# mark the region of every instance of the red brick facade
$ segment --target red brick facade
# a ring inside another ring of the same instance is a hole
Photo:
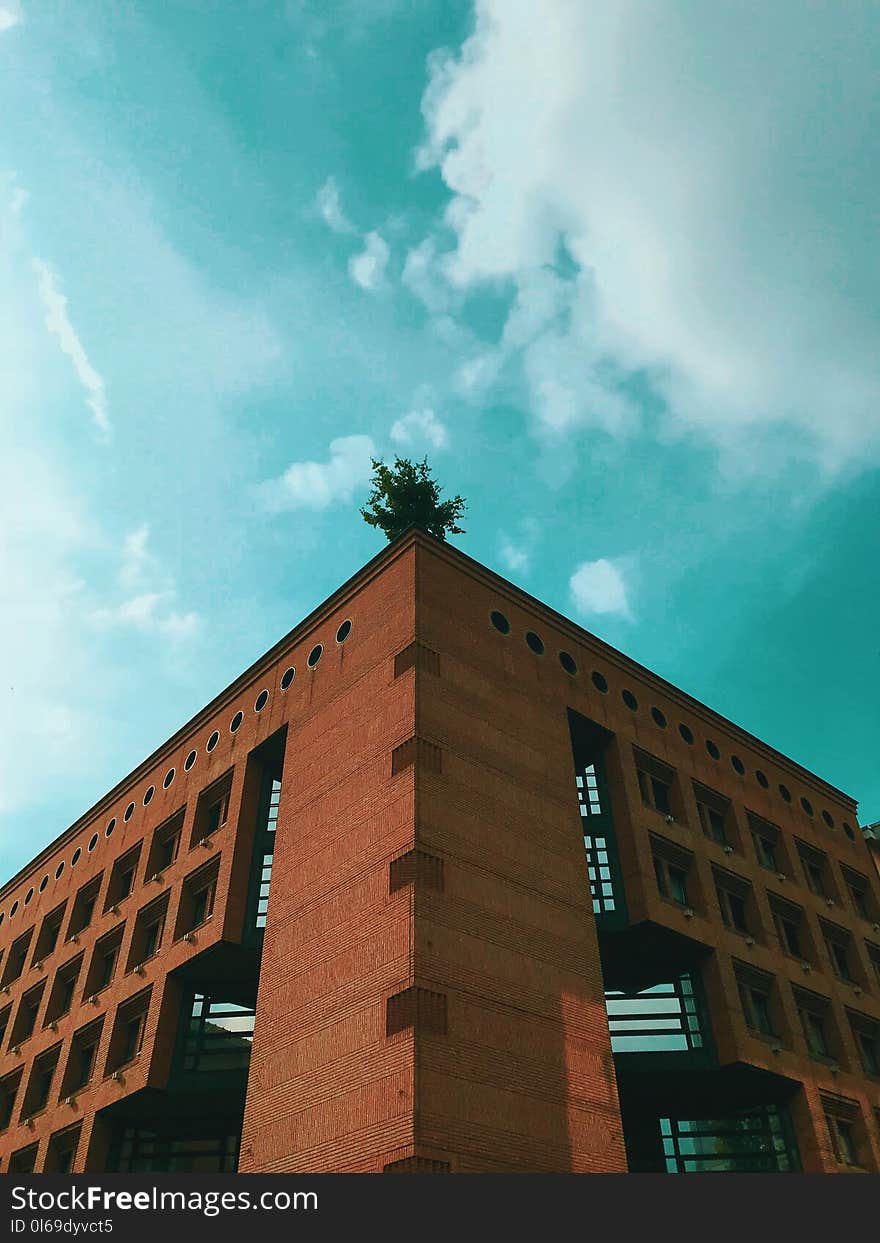
[[[50,1169],[118,1169],[155,1134],[223,1107],[180,1069],[194,994],[248,997],[256,1014],[250,1063],[236,1107],[210,1124],[219,1143],[236,1144],[240,1171],[624,1171],[661,1158],[657,1119],[698,1099],[714,1115],[741,1105],[784,1103],[802,1169],[878,1169],[880,1083],[870,1050],[880,1046],[880,917],[877,876],[852,800],[458,552],[411,533],[390,546],[0,891],[1,1122],[0,1169]],[[639,990],[687,969],[698,984],[706,1047],[656,1062],[612,1049],[604,990]],[[572,750],[578,728],[601,749],[602,797],[613,810],[617,911],[593,916]],[[277,788],[266,930],[254,932],[268,777]],[[782,916],[797,922],[797,953],[783,943]],[[190,1153],[170,1168],[211,1168]],[[760,833],[772,838],[772,855],[760,855]],[[749,997],[766,998],[758,1018]]]

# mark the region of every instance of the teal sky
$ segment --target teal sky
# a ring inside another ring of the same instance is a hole
[[[7,876],[63,829],[382,546],[359,517],[372,455],[429,456],[441,483],[470,501],[461,548],[861,800],[862,823],[880,819],[880,218],[880,10],[873,0],[833,4],[610,0],[596,7],[567,0],[315,0],[213,4],[196,0],[0,0],[0,674],[0,871]]]

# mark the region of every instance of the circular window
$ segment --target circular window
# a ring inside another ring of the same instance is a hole
[[[295,667],[290,667],[285,671],[280,683],[282,691],[286,691],[294,679],[295,675]]]
[[[822,810],[822,818],[825,824],[830,828],[834,828],[834,821],[832,815],[826,810]]]
[[[64,865],[64,861],[61,861],[58,866],[55,873],[55,880],[59,879],[63,873],[65,864]]]
[[[42,879],[39,886],[39,892],[43,892],[47,886],[49,881],[49,877],[47,873]]]
[[[622,692],[622,697],[623,701],[628,708],[634,712],[638,710],[638,701],[635,695],[628,689],[624,689]]]
[[[232,719],[230,726],[230,732],[235,733],[240,727],[243,721],[243,713],[239,710]]]
[[[32,886],[27,892],[24,899],[24,904],[28,905],[32,899],[34,894],[34,890]]]
[[[350,634],[352,625],[351,620],[345,619],[336,632],[336,643],[344,643]]]
[[[260,692],[254,704],[254,711],[257,713],[261,712],[268,702],[269,696],[269,691],[265,689]]]
[[[135,805],[132,801],[127,807],[124,813],[123,818],[125,822],[129,821],[134,813],[135,809]]]
[[[13,918],[18,910],[19,902],[16,900],[11,906],[9,914],[10,918]]]
[[[527,631],[525,637],[526,643],[535,654],[544,655],[545,647],[543,641],[534,631]]]
[[[667,721],[665,716],[661,710],[654,705],[651,709],[651,715],[656,725],[660,728],[666,728],[667,724]]]
[[[98,840],[98,834],[94,833],[90,839],[88,845],[88,851],[92,852],[97,844]]]
[[[171,767],[167,772],[163,780],[163,789],[168,789],[172,783],[175,777],[175,768]]]
[[[608,689],[608,683],[604,676],[599,671],[594,671],[591,675],[591,680],[594,687],[602,693],[607,693]]]
[[[509,634],[511,629],[511,625],[507,617],[499,611],[493,611],[490,615],[490,619],[493,626],[501,633],[505,635]]]
[[[197,750],[191,750],[189,754],[188,754],[184,763],[184,767],[185,771],[190,771],[197,759]]]
[[[681,737],[688,745],[692,745],[694,742],[694,735],[690,728],[685,723],[680,723],[678,728]]]
[[[0,924],[1,926],[4,919],[4,913],[0,912]]]
[[[114,816],[108,823],[105,830],[105,836],[109,838],[113,833],[115,829],[117,821]]]
[[[711,740],[706,740],[706,750],[710,757],[716,760],[720,759],[720,751],[716,744]]]
[[[745,767],[743,761],[736,755],[731,755],[731,764],[735,771],[740,775],[744,775],[745,771]]]
[[[568,674],[574,676],[577,672],[577,665],[574,659],[567,651],[559,651],[559,660],[562,667]]]
[[[810,801],[803,795],[800,800],[800,804],[804,812],[811,817],[814,815],[814,810]]]
[[[152,799],[155,793],[155,787],[151,785],[146,791],[143,798],[143,802],[144,806],[148,805]]]
[[[323,653],[323,645],[319,643],[313,647],[308,656],[307,660],[307,664],[310,669],[314,669],[320,660]]]
[[[780,794],[785,802],[790,803],[792,799],[792,796],[789,790],[784,784],[780,784],[778,788]]]
[[[220,738],[219,731],[215,730],[209,738],[206,745],[206,750],[211,753],[218,743]]]
[[[769,782],[764,772],[756,769],[755,776],[760,786],[766,790],[769,786]]]
[[[81,856],[81,848],[77,848],[74,853],[71,859],[71,866],[75,867],[79,860]]]
[[[851,825],[847,822],[843,822],[843,830],[847,837],[851,840],[855,840],[855,834]]]

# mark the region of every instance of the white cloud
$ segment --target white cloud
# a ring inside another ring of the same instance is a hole
[[[632,428],[634,416],[621,383],[636,372],[666,404],[670,426],[697,431],[728,447],[746,440],[758,458],[762,437],[787,426],[793,452],[809,452],[827,468],[880,454],[880,329],[875,311],[880,259],[870,204],[876,201],[876,69],[880,43],[874,3],[811,7],[806,20],[798,0],[746,4],[745,12],[696,0],[607,0],[601,6],[551,0],[478,0],[476,27],[457,57],[435,54],[423,105],[427,133],[417,163],[439,168],[451,195],[444,222],[456,235],[455,248],[437,259],[421,250],[420,286],[439,272],[460,292],[509,281],[517,296],[501,344],[505,359],[519,359],[529,404],[542,426],[562,432],[584,424],[618,435]]]
[[[426,238],[418,245],[408,251],[401,277],[402,284],[421,301],[430,312],[437,314],[446,310],[453,304],[453,293],[437,264],[436,242],[431,238]]]
[[[378,288],[382,282],[390,256],[389,247],[379,233],[372,231],[364,235],[365,248],[361,253],[352,257],[349,262],[349,273],[353,281],[368,292]]]
[[[349,234],[355,232],[355,227],[345,214],[342,208],[339,188],[334,178],[330,176],[319,190],[316,197],[316,206],[321,217],[332,231],[342,234]]]
[[[86,395],[86,403],[91,411],[96,428],[102,436],[107,437],[111,431],[108,413],[104,380],[92,365],[85,350],[70,320],[67,310],[67,299],[58,287],[57,277],[45,262],[35,258],[31,264],[37,276],[39,294],[45,310],[45,322],[47,330],[56,338],[62,351],[71,361],[78,379]]]
[[[142,524],[124,538],[117,580],[122,598],[117,603],[94,608],[89,615],[92,622],[102,628],[129,627],[144,634],[153,634],[177,643],[193,637],[200,626],[200,617],[194,610],[182,614],[174,608],[177,592],[175,582],[149,548],[149,525]]]
[[[531,558],[530,552],[522,546],[515,543],[506,536],[502,536],[500,542],[499,555],[503,563],[508,570],[515,573],[529,571]]]
[[[265,505],[272,512],[302,509],[322,511],[335,504],[351,501],[355,491],[368,482],[372,473],[371,461],[377,454],[371,437],[364,435],[353,435],[332,440],[329,447],[329,459],[325,462],[306,461],[292,463],[282,475],[261,485],[260,491]]]
[[[622,567],[619,563],[604,558],[593,561],[581,563],[572,574],[569,583],[571,597],[574,607],[582,614],[618,614],[627,618],[631,617],[627,588]]]
[[[4,0],[0,5],[0,34],[23,22],[23,14],[22,7],[19,0]]]
[[[433,409],[427,407],[419,410],[414,410],[396,421],[391,428],[390,435],[394,442],[406,446],[429,446],[439,450],[448,446],[448,436],[445,426],[437,417]]]

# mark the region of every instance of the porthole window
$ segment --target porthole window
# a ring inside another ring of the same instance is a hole
[[[27,892],[24,899],[24,904],[28,905],[32,899],[34,894],[34,890],[32,886]]]
[[[2,925],[4,918],[4,913],[0,912],[0,925]]]
[[[801,796],[800,803],[802,809],[808,816],[812,817],[814,814],[814,810],[810,801],[805,796]]]
[[[720,759],[720,751],[716,744],[711,740],[706,740],[706,750],[710,757],[716,760]]]
[[[622,692],[622,699],[624,703],[630,710],[634,712],[638,710],[638,701],[635,695],[628,689],[624,689]]]
[[[526,642],[529,647],[535,654],[544,655],[545,647],[543,641],[534,631],[528,631],[525,636]]]
[[[340,644],[344,643],[349,636],[352,625],[351,620],[346,619],[339,627],[336,634],[336,642]]]
[[[822,810],[822,818],[824,822],[828,828],[834,828],[834,820],[830,813],[826,810]]]
[[[74,853],[71,859],[71,867],[75,867],[79,860],[81,856],[81,848],[77,848]]]
[[[220,738],[219,731],[215,730],[209,738],[206,745],[206,750],[211,753],[218,743]]]
[[[310,669],[314,669],[320,660],[323,653],[323,645],[319,643],[313,647],[308,656],[307,660],[307,664]]]
[[[559,657],[560,665],[569,675],[573,676],[577,674],[578,668],[574,659],[567,651],[559,651]]]
[[[56,869],[55,876],[55,880],[59,879],[63,873],[65,865],[63,860],[61,861]]]
[[[132,801],[126,808],[123,817],[124,821],[127,822],[130,820],[133,815],[135,810],[135,805]]]
[[[778,788],[781,796],[786,803],[790,803],[792,799],[791,791],[783,784],[780,784]]]
[[[191,750],[189,754],[188,754],[184,763],[184,767],[185,771],[190,771],[197,759],[197,750]]]
[[[254,705],[254,711],[257,713],[261,712],[268,702],[269,696],[268,690],[263,689],[258,696]]]
[[[735,771],[740,775],[744,775],[745,771],[745,767],[743,762],[738,755],[731,755],[731,764]]]
[[[601,693],[607,693],[608,689],[608,685],[607,681],[602,673],[598,671],[594,671],[591,675],[591,680],[594,687]]]
[[[171,767],[167,772],[163,780],[163,789],[168,789],[172,783],[175,777],[175,768]]]
[[[651,715],[656,725],[660,728],[666,728],[667,724],[666,718],[663,712],[654,705],[651,709]]]
[[[90,839],[88,845],[88,851],[92,852],[97,844],[99,837],[98,833],[94,833]]]
[[[285,671],[280,683],[282,691],[286,691],[294,679],[295,675],[295,667],[290,667]]]
[[[493,626],[503,635],[508,635],[511,629],[511,625],[507,617],[502,613],[498,611],[493,611],[490,615],[490,619]]]
[[[843,830],[847,837],[851,840],[855,840],[855,834],[853,829],[851,825],[847,822],[843,822]]]
[[[19,903],[17,899],[11,906],[9,914],[10,918],[14,917],[18,909]]]
[[[105,830],[105,835],[108,839],[112,835],[115,829],[117,822],[114,816],[108,823]]]
[[[230,724],[230,732],[235,733],[240,727],[243,721],[243,713],[239,710],[234,716]]]
[[[765,789],[769,788],[769,780],[762,770],[756,770],[755,775],[756,779],[761,787]]]
[[[42,879],[39,886],[39,892],[43,892],[46,888],[50,879],[47,873]]]
[[[151,785],[146,791],[143,798],[143,802],[144,806],[148,805],[152,799],[155,793],[155,787]]]
[[[688,745],[692,745],[694,742],[694,735],[690,728],[685,723],[679,723],[679,732],[681,737]]]

